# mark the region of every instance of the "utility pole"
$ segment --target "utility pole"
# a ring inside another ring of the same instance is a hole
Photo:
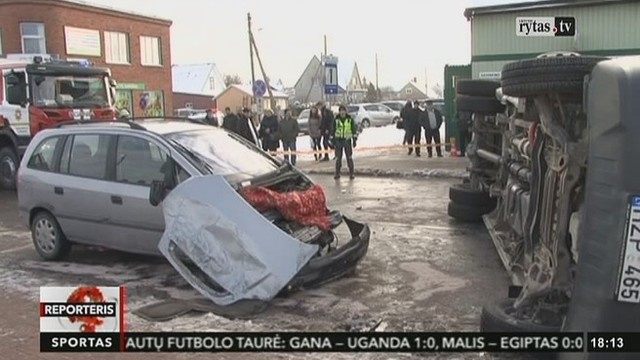
[[[378,55],[376,52],[375,57],[375,73],[376,79],[375,77],[376,85],[376,97],[380,98],[380,93],[378,81]],[[379,98],[378,100],[380,100]]]
[[[260,69],[266,85],[270,100],[270,109],[275,112],[275,106],[276,106],[274,97],[273,96],[273,92],[270,85],[267,75],[262,63],[253,35],[251,34],[250,40],[256,55]]]
[[[249,45],[250,55],[251,74],[251,78],[252,84],[251,82],[252,90],[255,83],[255,75],[254,60],[253,47],[254,49],[253,42],[253,37],[251,23],[251,17],[250,13],[247,14],[248,26]],[[251,103],[252,105],[256,103],[255,97],[255,93],[253,93],[253,95],[251,99]]]
[[[327,52],[327,37],[328,36],[324,35],[324,52],[322,58],[321,64],[323,68],[322,69],[323,85],[321,91],[323,102],[326,102],[326,96],[325,92],[326,86],[326,57],[328,53]]]

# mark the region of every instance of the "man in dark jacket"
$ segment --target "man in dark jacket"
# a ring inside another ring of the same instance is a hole
[[[279,147],[279,140],[278,135],[279,127],[278,118],[269,108],[265,112],[265,116],[262,121],[260,125],[259,133],[259,137],[262,142],[262,146],[263,150],[271,152],[276,152]]]
[[[320,110],[321,120],[321,130],[323,138],[322,141],[323,147],[325,151],[325,155],[321,161],[329,161],[328,150],[333,147],[332,144],[333,131],[334,119],[333,113],[324,103],[320,102],[317,105]]]
[[[341,105],[339,108],[339,113],[334,122],[333,131],[336,156],[335,172],[334,179],[339,179],[341,171],[343,151],[346,156],[348,168],[349,169],[350,179],[354,179],[354,165],[352,156],[353,150],[356,146],[358,132],[356,123],[347,113],[346,107]]]
[[[261,146],[258,139],[258,134],[256,130],[255,126],[251,118],[251,110],[247,108],[244,108],[242,113],[239,118],[237,124],[234,128],[236,133],[249,141],[253,143],[257,146]]]
[[[412,154],[415,147],[416,157],[420,157],[420,146],[421,134],[420,119],[423,113],[419,106],[419,102],[415,100],[414,104],[414,108],[407,112],[407,118],[405,121],[405,128],[407,131],[407,143],[409,146],[408,155]]]
[[[226,106],[225,111],[225,116],[223,119],[222,127],[227,130],[230,131],[234,131],[235,133],[235,128],[238,123],[238,117],[236,114],[232,113],[230,108]]]
[[[213,111],[211,109],[207,109],[206,112],[205,117],[203,121],[207,124],[209,125],[218,127],[219,126],[218,119],[213,115]]]
[[[284,116],[283,120],[281,120],[279,129],[285,155],[284,156],[286,161],[289,161],[292,165],[296,166],[296,143],[297,137],[300,132],[299,123],[298,125],[297,119],[293,117],[290,110],[286,109],[284,112]],[[294,152],[289,157],[289,151]]]
[[[442,157],[440,133],[440,128],[443,122],[443,117],[439,110],[435,109],[432,101],[428,100],[427,99],[426,104],[425,116],[426,120],[424,124],[426,141],[428,156],[431,157],[433,152],[431,143],[433,139],[434,144],[435,143],[437,155],[438,157]]]

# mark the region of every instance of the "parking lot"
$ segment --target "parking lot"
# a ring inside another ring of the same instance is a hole
[[[477,331],[481,306],[487,302],[505,295],[509,282],[483,226],[455,223],[446,214],[448,186],[455,180],[431,179],[421,180],[368,178],[360,177],[351,182],[345,179],[337,183],[329,176],[318,175],[313,178],[324,186],[331,207],[340,210],[346,215],[371,224],[372,234],[370,250],[355,275],[315,289],[276,299],[267,311],[250,321],[230,320],[209,314],[189,315],[168,322],[150,323],[131,314],[127,316],[127,327],[133,331],[284,331],[365,331],[375,324],[386,331]],[[1,306],[7,317],[0,326],[0,348],[6,349],[11,345],[28,344],[33,354],[37,354],[37,315],[38,287],[45,285],[74,286],[82,284],[109,285],[126,285],[128,289],[128,311],[165,298],[188,298],[197,294],[164,260],[93,249],[75,247],[68,262],[50,263],[41,261],[32,247],[29,233],[18,221],[15,193],[0,192],[0,281],[5,287]],[[474,359],[476,354],[443,354],[442,358]],[[350,354],[333,354],[331,358],[352,358]],[[389,357],[383,354],[366,354],[372,359]],[[319,358],[327,358],[327,354],[315,354]],[[478,359],[492,358],[486,354]]]

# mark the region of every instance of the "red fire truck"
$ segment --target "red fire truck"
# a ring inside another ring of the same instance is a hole
[[[72,120],[99,120],[112,121],[116,118],[115,103],[115,81],[111,79],[110,69],[106,68],[96,67],[85,60],[69,61],[54,59],[49,56],[29,56],[23,54],[0,59],[0,70],[3,74],[0,78],[0,187],[7,189],[15,189],[16,172],[20,159],[30,140],[40,130],[54,126],[60,122]]]

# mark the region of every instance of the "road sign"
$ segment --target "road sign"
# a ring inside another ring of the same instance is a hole
[[[325,75],[325,94],[329,95],[333,95],[338,94],[338,76],[337,65],[338,59],[334,56],[330,55],[324,57]]]
[[[262,97],[258,97],[256,103],[257,107],[256,112],[260,114],[262,114],[264,111],[264,100]]]
[[[256,81],[253,86],[253,91],[254,95],[258,97],[262,97],[266,94],[267,90],[267,88],[266,83],[262,80],[256,80]]]

